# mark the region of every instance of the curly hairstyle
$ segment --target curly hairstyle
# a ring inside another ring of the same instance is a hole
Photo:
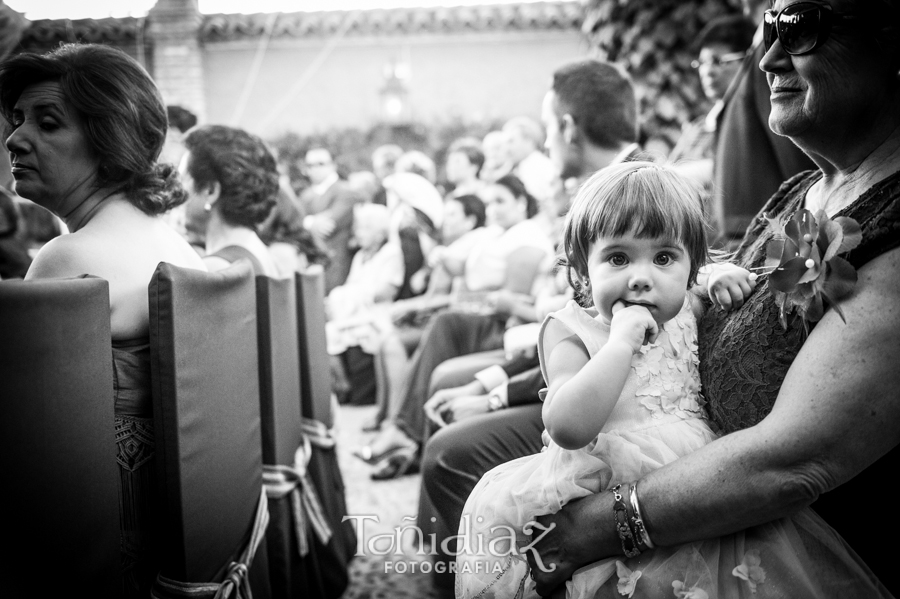
[[[490,185],[500,185],[510,191],[515,198],[524,198],[526,201],[526,210],[527,218],[531,218],[538,213],[539,207],[537,200],[528,192],[523,182],[516,176],[508,173]]]
[[[174,166],[156,163],[165,140],[167,128],[166,109],[156,85],[142,66],[121,50],[98,44],[65,44],[47,54],[24,53],[13,56],[0,63],[0,110],[9,127],[13,127],[13,110],[23,91],[34,85],[47,82],[57,82],[66,101],[83,122],[83,132],[91,149],[99,159],[97,178],[100,186],[117,188],[139,209],[149,215],[161,214],[185,201],[187,196],[180,184]]]
[[[577,192],[565,221],[562,246],[565,256],[563,260],[569,283],[584,301],[590,302],[589,286],[583,282],[588,275],[588,261],[592,246],[599,237],[618,237],[633,231],[638,238],[663,238],[678,242],[684,246],[690,261],[689,285],[694,284],[700,268],[710,260],[706,234],[708,228],[698,187],[690,180],[669,167],[649,162],[634,161],[608,167],[600,170],[584,183]]]
[[[262,139],[241,129],[220,125],[203,125],[190,130],[184,139],[185,146],[189,153],[187,171],[199,189],[218,183],[221,189],[217,205],[225,222],[234,226],[244,226],[252,229],[267,218],[275,206],[279,187],[276,159]]]

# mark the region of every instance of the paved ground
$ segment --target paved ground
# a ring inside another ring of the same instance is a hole
[[[430,574],[422,573],[422,565],[430,571],[430,558],[426,555],[418,555],[411,543],[413,532],[400,533],[401,541],[397,543],[398,530],[415,524],[420,481],[418,474],[387,481],[373,481],[368,477],[371,467],[351,455],[350,448],[367,443],[375,434],[362,432],[363,423],[372,417],[375,410],[373,406],[353,406],[343,405],[340,410],[336,423],[339,461],[346,488],[346,497],[349,514],[355,516],[374,516],[378,519],[357,520],[357,529],[363,532],[363,555],[356,557],[351,564],[351,582],[342,599],[445,599],[452,596],[452,592],[442,591],[432,586]]]

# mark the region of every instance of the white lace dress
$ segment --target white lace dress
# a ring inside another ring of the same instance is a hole
[[[634,357],[626,385],[606,425],[591,443],[580,450],[565,450],[552,443],[541,453],[507,462],[486,473],[469,496],[460,522],[456,577],[456,598],[490,598],[537,597],[525,557],[515,549],[531,544],[531,531],[525,526],[537,516],[557,512],[567,502],[632,481],[705,445],[717,437],[707,424],[699,385],[695,322],[687,304],[679,315],[664,325],[656,343],[644,346]],[[567,598],[623,597],[700,599],[858,597],[891,597],[850,548],[808,507],[792,516],[720,538],[652,550],[630,559],[620,557],[603,560],[577,570],[567,585]],[[550,351],[561,340],[575,333],[593,356],[608,338],[609,327],[596,318],[594,310],[584,310],[573,303],[546,318],[538,347],[543,369]]]
[[[645,345],[634,357],[625,387],[605,426],[592,442],[580,450],[566,450],[552,443],[542,453],[514,460],[490,470],[473,490],[464,509],[460,527],[462,553],[457,558],[457,597],[516,597],[522,584],[526,595],[535,596],[524,555],[510,554],[512,531],[520,546],[530,542],[530,536],[523,531],[524,525],[539,515],[557,512],[567,502],[633,480],[700,447],[717,437],[707,424],[700,395],[695,322],[687,301],[682,312],[662,327],[656,343]],[[596,317],[596,311],[583,309],[571,301],[565,308],[548,316],[542,327],[538,347],[546,381],[546,360],[556,343],[576,334],[592,357],[608,339],[609,326]],[[593,572],[584,580],[573,580],[579,589],[597,589],[616,571],[614,561],[611,571]]]

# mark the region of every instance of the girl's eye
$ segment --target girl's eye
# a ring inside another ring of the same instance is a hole
[[[50,119],[45,119],[40,122],[40,128],[44,130],[50,131],[54,130],[58,128],[58,124],[54,120]]]
[[[620,254],[615,254],[609,257],[609,263],[614,266],[623,266],[627,263],[627,259],[624,255]]]
[[[656,265],[665,266],[671,264],[674,260],[672,255],[668,253],[661,253],[656,256],[655,261]]]

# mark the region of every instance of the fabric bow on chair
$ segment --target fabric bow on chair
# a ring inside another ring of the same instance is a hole
[[[332,534],[313,484],[308,474],[307,467],[312,455],[311,438],[304,433],[302,445],[296,450],[294,466],[272,465],[265,465],[263,477],[266,494],[270,499],[280,499],[290,493],[293,511],[296,537],[300,557],[306,557],[310,550],[306,527],[310,526],[324,546],[328,543]]]

